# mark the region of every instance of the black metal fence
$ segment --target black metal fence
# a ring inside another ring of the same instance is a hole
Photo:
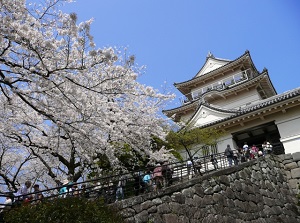
[[[182,162],[166,163],[162,163],[155,166],[151,166],[124,174],[120,175],[113,175],[90,180],[83,182],[73,182],[53,188],[30,193],[23,195],[15,195],[11,193],[0,194],[1,200],[5,200],[9,202],[3,202],[1,205],[0,211],[25,204],[37,204],[46,200],[57,199],[62,199],[66,197],[84,197],[90,199],[102,199],[105,203],[109,203],[146,193],[158,193],[165,188],[190,179],[197,176],[202,175],[215,170],[227,168],[229,165],[228,159],[223,152],[215,154],[201,157],[191,160],[192,166],[187,165],[187,160]],[[241,162],[248,161],[242,159],[243,154],[238,152],[237,150],[233,150],[235,155],[232,160],[232,165],[237,165]],[[279,144],[274,146],[277,151],[281,151],[283,147]]]

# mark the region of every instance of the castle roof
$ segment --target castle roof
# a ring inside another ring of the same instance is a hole
[[[219,95],[223,97],[230,94],[237,94],[237,92],[247,89],[248,87],[255,86],[259,86],[260,91],[262,99],[263,98],[267,98],[277,94],[275,89],[269,77],[268,72],[265,68],[262,73],[246,82],[242,83],[242,82],[232,87],[220,90],[218,89],[213,89],[204,93],[202,96],[197,99],[186,103],[176,108],[171,109],[167,110],[163,110],[163,113],[169,117],[174,116],[172,115],[176,114],[180,115],[180,113],[184,113],[190,110],[194,110],[195,114],[197,112],[197,108],[201,102],[205,102],[205,98],[209,97],[214,94],[215,95]]]
[[[231,113],[227,117],[211,122],[201,126],[199,127],[208,127],[212,126],[232,120],[236,120],[242,116],[251,114],[255,113],[259,113],[268,110],[266,109],[270,110],[273,108],[279,108],[283,110],[285,110],[285,105],[286,107],[289,103],[294,104],[299,104],[300,100],[300,87],[277,95],[276,95],[263,100],[258,101],[250,104],[250,105],[243,107],[245,108],[227,110],[225,109],[221,109],[212,105],[207,105],[207,104],[204,106],[208,107],[213,110],[218,111],[226,112],[227,114]],[[188,122],[192,121],[197,112],[195,112]]]
[[[195,85],[214,77],[233,69],[235,67],[245,66],[247,68],[251,67],[251,68],[257,72],[257,70],[251,58],[250,53],[248,50],[245,53],[236,59],[232,61],[225,59],[216,58],[211,54],[208,55],[204,64],[202,67],[192,79],[182,82],[178,83],[174,83],[174,85],[181,93],[185,94],[189,93],[190,89],[192,89]]]

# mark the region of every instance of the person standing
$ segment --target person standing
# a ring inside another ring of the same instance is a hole
[[[126,184],[126,180],[124,175],[121,175],[121,176],[118,182],[116,193],[116,201],[121,200],[125,199],[124,198],[124,189]]]
[[[189,159],[188,159],[186,164],[187,168],[187,174],[189,179],[193,178],[192,177],[192,171],[191,173],[192,165],[192,161]]]
[[[214,167],[214,170],[217,170],[218,168],[218,162],[214,155],[213,154],[210,156],[210,160]]]
[[[233,156],[233,151],[230,146],[229,144],[228,144],[225,150],[224,154],[227,158],[229,166],[230,168],[232,166]]]
[[[272,145],[269,143],[271,142],[265,141],[262,147],[263,147],[264,153],[265,154],[271,154],[272,152]]]
[[[238,165],[239,161],[239,154],[237,150],[234,150],[233,153],[233,159],[234,165]]]
[[[163,186],[163,181],[162,168],[160,163],[158,163],[153,171],[153,178],[155,185],[155,191],[157,191],[157,190],[162,188]]]
[[[151,190],[151,185],[152,183],[151,178],[151,174],[149,169],[145,175],[144,174],[143,180],[145,187],[145,191],[148,192]]]
[[[247,143],[248,142],[244,142],[243,148],[243,152],[245,157],[245,161],[249,161],[250,159],[250,149]]]
[[[33,201],[38,202],[43,196],[42,192],[40,192],[39,184],[35,184],[33,187],[33,194],[34,192],[33,197]]]
[[[22,187],[18,190],[17,195],[19,199],[20,200],[22,201],[29,197],[28,194],[30,193],[31,181],[26,181]]]
[[[166,187],[170,186],[170,185],[172,182],[172,170],[169,165],[167,161],[165,161],[162,166],[162,172],[164,183],[163,181],[164,187]]]
[[[202,175],[201,171],[202,165],[200,158],[196,157],[195,158],[195,166],[196,174],[198,174]]]
[[[251,146],[250,155],[251,159],[254,159],[258,157],[258,149],[254,143],[252,147]]]

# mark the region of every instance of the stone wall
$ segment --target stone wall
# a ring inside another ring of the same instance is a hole
[[[269,156],[255,160],[232,167],[214,172],[208,173],[203,176],[196,177],[186,182],[171,186],[158,193],[150,193],[124,200],[113,204],[128,222],[163,223],[185,223],[212,222],[224,223],[255,222],[259,223],[278,222],[282,222],[293,223],[300,222],[299,206],[295,205],[297,201],[294,191],[290,189],[290,185],[295,185],[293,179],[299,179],[299,160],[296,167],[294,157],[298,157],[298,153],[296,156],[284,155],[286,156]]]
[[[279,155],[279,157],[281,160],[282,166],[284,169],[286,173],[287,179],[290,187],[294,192],[298,194],[299,193],[300,175],[300,152],[296,152],[298,153],[289,154]]]

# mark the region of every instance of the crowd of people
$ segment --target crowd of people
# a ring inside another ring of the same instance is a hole
[[[134,192],[136,196],[142,193],[153,192],[157,192],[161,189],[170,186],[173,182],[173,174],[174,172],[172,166],[166,162],[158,163],[153,167],[148,169],[144,172],[135,173],[131,181],[133,184]],[[115,183],[111,181],[105,185],[98,185],[87,188],[87,184],[77,184],[67,180],[65,180],[58,185],[58,197],[63,198],[70,196],[80,196],[89,197],[90,191],[104,191],[105,194],[109,194],[116,201],[124,199],[124,195],[126,188],[126,184],[129,179],[125,177],[122,173],[119,178]],[[235,165],[272,153],[272,145],[266,140],[259,148],[255,145],[249,146],[246,141],[244,145],[236,150],[231,149],[230,145],[227,145],[224,154],[227,159],[229,166]],[[40,191],[40,187],[37,183],[32,187],[31,181],[26,181],[16,193],[7,193],[2,209],[3,210],[8,209],[15,204],[25,204],[29,203],[36,204],[40,203],[44,198],[44,194]],[[189,179],[195,175],[202,175],[201,169],[202,169],[201,159],[195,156],[193,160],[187,160],[186,165],[187,175]],[[212,154],[209,160],[216,171],[219,167],[217,158]]]
[[[136,196],[142,193],[153,192],[157,192],[161,189],[169,186],[172,184],[172,180],[173,170],[169,164],[167,163],[169,162],[164,162],[162,163],[157,163],[154,167],[150,168],[149,168],[144,172],[140,171],[134,174],[134,192]],[[124,198],[124,193],[126,185],[126,180],[123,175],[122,175],[119,180],[116,192],[116,201],[120,200]]]
[[[262,147],[258,147],[254,144],[250,147],[247,142],[244,142],[244,145],[236,150],[232,150],[230,146],[231,145],[227,145],[224,154],[227,158],[229,167],[230,166],[234,165],[238,165],[240,163],[247,162],[247,161],[255,159],[259,157],[264,156],[267,154],[271,154],[273,149],[273,148],[270,142],[266,141],[264,141],[264,143],[260,146]]]
[[[30,204],[28,203],[36,204],[40,203],[44,197],[43,193],[40,191],[40,187],[39,184],[35,184],[32,188],[34,189],[31,193],[30,189],[32,185],[31,181],[26,181],[20,188],[16,193],[9,192],[7,193],[6,194],[5,200],[3,204],[0,209],[1,212],[10,209],[13,205]]]
[[[102,196],[106,199],[108,203],[113,202],[112,196],[114,196],[114,200],[117,201],[124,199],[124,194],[127,186],[127,182],[130,181],[133,187],[135,195],[146,192],[156,192],[163,188],[172,184],[172,177],[173,171],[167,162],[162,163],[157,163],[155,167],[149,168],[145,173],[139,172],[130,177],[123,174],[119,175],[119,179],[116,181],[112,181],[112,178],[108,180],[110,182],[91,182],[87,184],[78,184],[66,179],[61,182],[58,182],[58,186],[56,189],[57,193],[54,197],[62,198],[71,197],[84,197],[88,198],[91,196]],[[37,204],[43,201],[44,197],[43,191],[40,191],[39,183],[32,186],[32,181],[26,181],[19,189],[16,193],[7,193],[4,203],[3,203],[0,211],[16,206],[30,204]]]

